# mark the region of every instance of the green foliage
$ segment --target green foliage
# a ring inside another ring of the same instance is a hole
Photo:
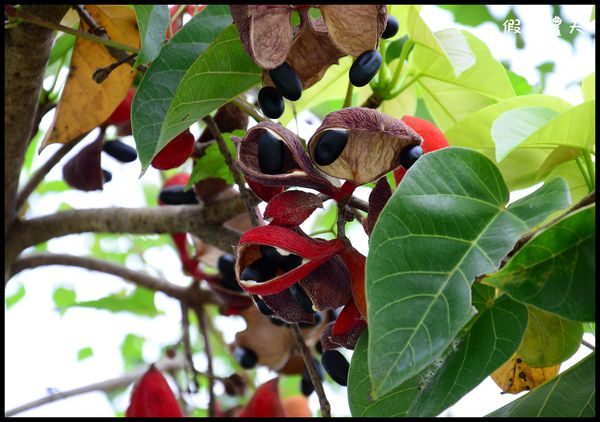
[[[121,353],[125,367],[125,370],[129,370],[140,366],[140,365],[144,364],[143,353],[142,353],[145,340],[144,338],[134,334],[129,334],[125,337],[121,346]]]
[[[5,297],[5,303],[6,309],[10,309],[12,307],[17,303],[24,297],[26,293],[25,286],[21,283],[19,283],[19,286],[17,291],[13,294],[9,296]]]
[[[140,42],[141,48],[135,62],[134,67],[151,62],[157,58],[163,45],[167,29],[169,25],[169,10],[167,5],[134,5],[140,36]]]
[[[199,159],[195,160],[192,172],[186,188],[188,188],[200,181],[209,178],[219,178],[223,179],[229,184],[234,184],[233,176],[223,157],[216,142],[207,148],[204,155]],[[223,137],[228,148],[230,154],[234,159],[236,156],[236,149],[231,139],[231,135],[241,137],[245,136],[245,131],[237,130],[232,133],[224,133]]]
[[[80,349],[77,354],[77,359],[78,361],[82,361],[93,356],[93,349],[90,347],[85,347],[81,349]]]

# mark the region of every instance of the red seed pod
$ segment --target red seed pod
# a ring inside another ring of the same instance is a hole
[[[152,365],[144,376],[139,380],[132,393],[130,404],[126,412],[126,417],[183,417],[182,411],[177,400],[163,375]]]
[[[369,196],[369,204],[366,228],[366,233],[370,236],[381,212],[392,194],[392,191],[386,177],[381,177],[378,181],[376,185],[371,192]]]
[[[278,383],[278,378],[274,378],[258,387],[250,401],[242,410],[238,416],[241,417],[253,417],[257,418],[262,417],[286,417],[279,394]]]
[[[427,120],[412,116],[406,116],[401,120],[404,122],[422,137],[423,141],[421,147],[424,153],[430,152],[450,146],[442,131],[433,124]],[[397,186],[403,178],[407,171],[404,167],[400,166],[394,170],[394,177]]]
[[[344,307],[333,325],[330,337],[331,342],[335,343],[348,349],[353,350],[361,334],[367,326],[366,322],[362,317],[356,305],[353,300],[350,300]]]
[[[289,227],[299,226],[318,208],[323,208],[322,200],[316,195],[312,193],[301,191],[297,191],[293,190],[280,193],[269,201],[265,210],[264,215],[264,219],[272,219],[270,224]]]
[[[117,107],[106,121],[105,123],[109,125],[121,125],[130,122],[131,108],[132,102],[135,94],[135,90],[132,86],[129,90],[125,98]]]
[[[340,255],[344,261],[348,269],[350,276],[350,281],[352,293],[352,299],[359,311],[365,321],[367,320],[367,309],[365,291],[365,271],[366,259],[362,254],[352,247],[349,247],[344,249]]]
[[[154,158],[151,163],[152,167],[161,170],[169,170],[180,166],[190,157],[193,151],[195,140],[193,134],[187,129],[169,142]]]
[[[249,178],[246,178],[246,182],[247,182],[251,190],[263,201],[268,202],[274,197],[284,191],[285,186],[266,186],[258,182],[250,180]]]

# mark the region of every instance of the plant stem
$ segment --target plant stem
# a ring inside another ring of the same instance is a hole
[[[404,45],[399,58],[399,62],[396,68],[392,79],[390,85],[390,90],[393,91],[397,84],[404,64],[408,55],[414,44],[414,42],[409,39]]]
[[[382,58],[382,62],[379,70],[378,87],[384,87],[386,86],[385,75],[385,71],[387,67],[386,62],[386,53],[388,41],[384,39],[381,39],[380,42],[379,50]]]
[[[575,159],[575,160],[585,182],[588,187],[588,191],[592,191],[592,183],[590,179],[590,175],[588,174],[588,170],[586,166],[582,161],[583,161],[581,156]]]
[[[192,348],[190,340],[189,325],[189,309],[188,305],[185,301],[181,301],[182,325],[182,340],[184,348],[184,352],[186,364],[186,374],[188,377],[191,372],[191,378],[194,385],[194,389],[193,393],[198,392],[199,387],[197,377],[198,372],[195,367],[193,361],[193,355]],[[188,383],[188,392],[192,393],[191,392]]]
[[[343,105],[343,108],[346,108],[351,106],[352,104],[353,90],[354,86],[353,85],[349,80],[348,85],[346,95]]]
[[[388,99],[392,99],[398,96],[421,77],[420,73],[415,76],[407,83],[399,86],[398,90],[393,90],[390,94],[390,98]]]
[[[595,167],[594,163],[591,158],[591,153],[587,148],[583,150],[583,155],[584,161],[586,165],[589,178],[591,187],[590,192],[595,189]]]
[[[231,103],[233,104],[241,110],[243,111],[259,123],[268,120],[264,117],[260,115],[257,109],[251,104],[241,97],[237,97],[233,99],[232,98]]]
[[[595,350],[595,346],[592,345],[586,341],[582,339],[581,342],[581,344],[585,346],[591,350],[593,351]]]

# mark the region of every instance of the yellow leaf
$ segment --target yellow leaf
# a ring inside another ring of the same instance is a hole
[[[108,66],[117,61],[108,51],[104,45],[81,38],[77,38],[72,56],[69,75],[56,111],[52,129],[47,131],[40,148],[40,152],[48,145],[54,143],[67,143],[73,139],[92,130],[108,118],[126,96],[135,74],[129,64],[120,65],[110,73],[109,77],[100,84],[96,83],[92,77],[96,69]],[[139,49],[139,35],[134,10],[125,6],[86,6],[87,10],[100,26],[105,28],[110,39]],[[82,31],[88,27],[82,22]]]
[[[543,368],[535,368],[529,366],[515,353],[508,361],[490,375],[496,384],[506,393],[516,394],[525,390],[530,390],[542,384],[548,380],[553,378],[559,373],[560,364]]]

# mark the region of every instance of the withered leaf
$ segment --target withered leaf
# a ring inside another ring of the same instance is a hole
[[[135,76],[130,65],[125,64],[114,69],[106,80],[100,84],[96,83],[92,76],[97,69],[108,66],[116,61],[103,45],[78,37],[75,43],[72,56],[69,75],[56,111],[52,129],[47,131],[40,147],[40,152],[48,145],[54,143],[66,143],[80,135],[93,129],[104,122],[126,96]],[[110,39],[139,49],[139,36],[135,14],[132,8],[125,6],[86,6],[89,13],[107,32]],[[82,22],[82,30],[87,30],[86,25]]]
[[[516,352],[510,359],[490,375],[495,382],[505,393],[516,394],[525,390],[531,390],[556,376],[559,372],[560,364],[543,368],[536,368],[528,366],[521,358]]]

